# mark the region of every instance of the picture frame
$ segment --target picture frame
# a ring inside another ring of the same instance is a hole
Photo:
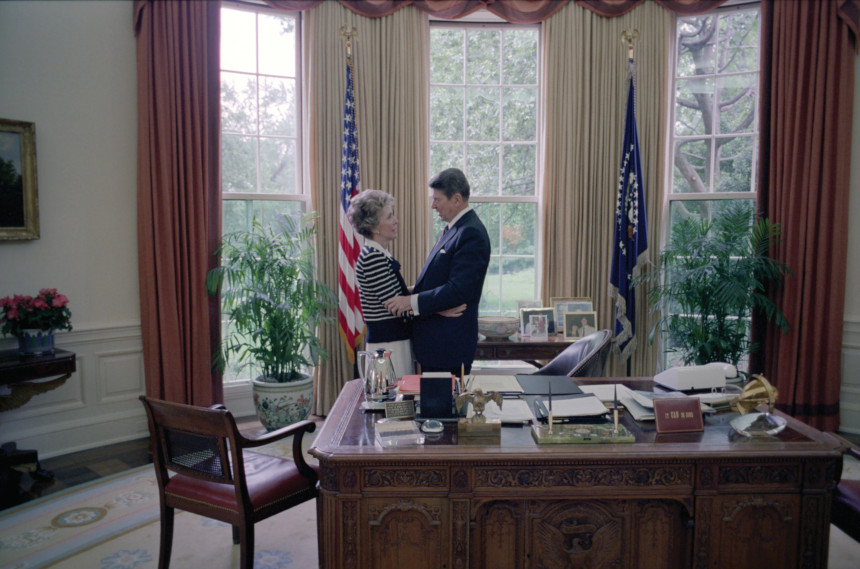
[[[38,239],[40,235],[38,209],[35,130],[35,123],[0,118],[0,240],[21,240]]]
[[[597,331],[597,316],[595,311],[577,311],[573,312],[564,312],[564,326],[563,331],[565,340],[575,341]]]
[[[519,315],[521,310],[525,308],[539,308],[543,306],[542,302],[539,300],[517,300],[517,314]],[[525,332],[525,328],[523,325],[522,319],[520,317],[519,329],[519,333],[524,334]]]
[[[523,336],[531,336],[530,321],[529,317],[532,315],[536,315],[543,314],[547,316],[547,334],[555,334],[555,320],[552,307],[540,307],[538,308],[524,308],[520,310],[520,324]]]
[[[529,314],[529,324],[530,336],[532,340],[547,340],[549,335],[548,328],[552,321],[551,315],[544,313]]]
[[[565,312],[589,312],[593,310],[592,299],[587,297],[561,297],[555,298],[550,299],[554,310],[556,325],[556,329],[560,331],[564,330],[564,316]]]

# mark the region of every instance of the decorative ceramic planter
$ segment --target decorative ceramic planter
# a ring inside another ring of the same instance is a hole
[[[293,382],[279,383],[262,381],[260,378],[252,380],[253,396],[257,417],[265,428],[270,431],[305,419],[309,416],[313,397],[313,377],[304,375],[303,378]]]
[[[27,329],[22,329],[17,336],[18,340],[18,353],[23,356],[45,355],[54,353],[54,335],[53,330]]]

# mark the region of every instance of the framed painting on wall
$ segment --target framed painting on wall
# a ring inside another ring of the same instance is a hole
[[[0,119],[0,239],[13,240],[39,239],[39,223],[36,169],[35,123],[6,119]]]

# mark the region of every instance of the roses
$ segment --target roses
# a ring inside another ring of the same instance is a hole
[[[5,335],[11,335],[18,336],[20,331],[26,329],[36,329],[45,331],[60,330],[71,330],[70,318],[71,314],[67,306],[69,301],[67,297],[58,293],[56,289],[41,289],[36,297],[17,295],[0,299],[0,330]]]

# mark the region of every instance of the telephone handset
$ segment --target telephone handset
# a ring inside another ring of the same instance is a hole
[[[672,367],[656,375],[654,381],[663,386],[679,391],[721,388],[726,386],[726,379],[737,377],[738,373],[736,367],[730,363],[715,362],[697,366]]]

